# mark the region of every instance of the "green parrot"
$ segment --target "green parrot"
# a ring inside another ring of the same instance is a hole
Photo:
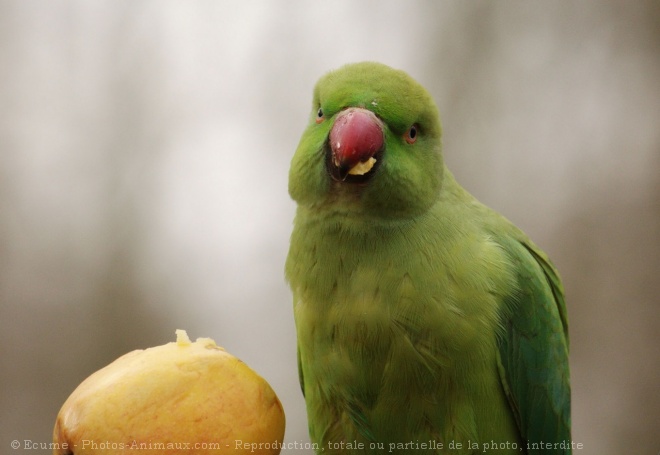
[[[293,294],[300,381],[306,403],[310,437],[319,453],[568,454],[574,446],[571,440],[567,317],[562,283],[548,257],[508,220],[482,204],[459,185],[444,163],[441,151],[441,129],[437,107],[428,92],[407,74],[379,63],[363,62],[344,66],[323,76],[314,87],[312,113],[290,165],[289,192],[297,206],[285,274]]]

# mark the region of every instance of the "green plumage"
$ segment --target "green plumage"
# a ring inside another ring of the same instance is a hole
[[[306,401],[310,436],[325,453],[482,453],[488,448],[499,454],[571,453],[560,448],[571,444],[567,321],[562,287],[556,271],[543,252],[510,222],[474,199],[456,181],[444,165],[441,152],[441,130],[436,107],[426,90],[404,73],[376,63],[358,63],[325,75],[315,87],[312,114],[291,164],[289,192],[298,205],[285,272],[293,292],[300,378]],[[383,122],[384,147],[378,168],[364,181],[353,183],[332,179],[327,170],[328,137],[337,115],[348,107],[368,108]],[[404,137],[412,124],[418,131],[415,143],[408,143]]]

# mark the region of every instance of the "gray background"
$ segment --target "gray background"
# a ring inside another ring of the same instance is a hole
[[[565,281],[570,321],[574,440],[584,445],[583,454],[656,454],[660,448],[659,338],[660,144],[660,9],[657,1],[451,1],[361,2],[245,1],[26,1],[0,1],[0,452],[11,453],[10,440],[48,442],[58,408],[81,380],[125,352],[172,341],[175,328],[186,328],[192,338],[209,335],[268,379],[282,400],[287,414],[287,441],[307,441],[304,407],[297,382],[291,298],[282,273],[295,206],[287,194],[288,164],[308,117],[313,84],[322,73],[351,61],[377,60],[408,71],[433,93],[443,118],[446,162],[467,189],[520,226],[552,256]]]

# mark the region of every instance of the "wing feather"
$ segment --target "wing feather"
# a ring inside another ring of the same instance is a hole
[[[564,292],[557,272],[545,254],[528,240],[511,238],[501,242],[517,266],[518,292],[507,299],[507,314],[503,318],[504,331],[499,341],[499,356],[498,363],[500,378],[521,434],[530,449],[529,453],[571,454],[570,391],[568,353],[569,340]],[[536,450],[540,443],[558,445],[550,450]]]

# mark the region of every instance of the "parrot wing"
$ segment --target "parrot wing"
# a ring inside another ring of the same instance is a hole
[[[498,364],[500,379],[523,439],[534,449],[534,443],[552,443],[564,441],[570,445],[571,438],[570,425],[570,395],[568,353],[568,327],[563,288],[557,272],[545,254],[526,238],[509,238],[502,243],[516,265],[520,290],[508,299],[507,304],[510,313],[503,318],[504,330],[500,339]],[[569,449],[561,453],[571,453]]]

